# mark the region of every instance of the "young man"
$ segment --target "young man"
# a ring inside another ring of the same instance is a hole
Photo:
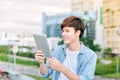
[[[64,41],[64,44],[55,48],[53,52],[52,53],[52,58],[47,58],[47,65],[44,64],[44,56],[42,52],[43,51],[37,51],[35,55],[35,59],[39,62],[40,62],[40,72],[43,76],[44,77],[49,77],[51,74],[51,79],[54,80],[92,80],[94,79],[94,75],[96,63],[97,58],[96,54],[92,50],[88,48],[81,42],[79,40],[83,34],[85,29],[85,27],[83,23],[80,19],[80,18],[74,16],[70,16],[66,18],[61,25],[63,41]]]

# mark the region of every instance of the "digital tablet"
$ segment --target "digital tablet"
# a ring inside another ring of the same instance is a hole
[[[46,36],[39,34],[33,34],[33,35],[36,45],[37,50],[39,50],[43,52],[45,58],[51,57],[50,52],[50,51],[48,43]]]

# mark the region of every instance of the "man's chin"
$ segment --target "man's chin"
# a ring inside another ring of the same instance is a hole
[[[68,42],[66,41],[64,41],[64,44],[68,44]]]

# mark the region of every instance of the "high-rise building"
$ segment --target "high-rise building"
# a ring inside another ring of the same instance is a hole
[[[8,32],[4,31],[2,33],[2,39],[1,37],[3,43],[4,42],[7,40],[7,33]]]
[[[63,17],[63,16],[54,15],[50,16],[49,16],[44,13],[42,15],[42,28],[41,26],[42,30],[42,34],[45,34],[48,38],[51,37],[61,37],[61,33],[60,24],[62,23]]]
[[[108,47],[113,49],[113,52],[119,49],[120,49],[120,34],[117,33],[117,29],[120,28],[120,0],[103,0],[103,19],[104,33],[104,37],[103,35],[104,39],[104,48],[108,48]]]

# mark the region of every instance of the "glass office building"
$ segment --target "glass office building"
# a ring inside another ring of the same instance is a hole
[[[55,15],[51,15],[49,16],[44,13],[42,15],[42,28],[41,26],[42,32],[44,35],[45,33],[48,38],[51,37],[61,37],[61,33],[62,33],[60,26],[63,20],[67,17],[71,15],[73,15],[79,17],[83,20],[84,20],[84,22],[86,26],[86,30],[84,36],[86,36],[86,37],[94,39],[95,37],[95,25],[96,17],[92,12],[92,16],[90,12],[87,12],[87,15],[86,13],[78,12],[71,12],[73,13],[59,14]]]

